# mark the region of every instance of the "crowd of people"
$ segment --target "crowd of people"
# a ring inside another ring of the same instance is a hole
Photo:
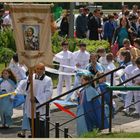
[[[120,49],[123,45],[123,40],[124,38],[128,38],[131,42],[133,45],[133,39],[136,37],[140,37],[140,20],[139,16],[140,14],[140,10],[138,9],[138,5],[133,5],[132,9],[129,9],[127,5],[123,5],[122,7],[122,11],[119,13],[117,13],[115,12],[107,15],[103,13],[100,9],[96,9],[92,12],[90,12],[88,8],[84,7],[81,7],[79,10],[79,14],[75,20],[76,25],[76,37],[79,38],[87,38],[90,40],[101,40],[103,39],[109,41],[110,45],[113,45],[115,41],[117,41]],[[63,17],[60,26],[60,35],[65,36],[67,35],[68,37],[69,27],[68,29],[69,23],[69,14],[70,13],[66,12]]]
[[[138,5],[134,5],[131,12],[126,5],[122,8],[122,12],[118,14],[116,13],[111,14],[103,18],[103,13],[99,9],[95,9],[93,14],[91,13],[87,16],[89,10],[86,8],[80,8],[80,13],[76,20],[76,36],[81,39],[85,38],[89,38],[89,40],[96,40],[103,39],[108,40],[110,44],[109,48],[113,47],[114,43],[117,42],[118,44],[118,50],[115,57],[111,52],[108,53],[102,46],[97,49],[96,52],[90,54],[86,49],[86,44],[82,42],[78,44],[79,51],[71,52],[69,50],[69,42],[66,40],[61,43],[62,51],[56,54],[55,55],[53,61],[59,63],[59,71],[66,74],[60,74],[58,78],[57,93],[58,96],[62,94],[63,90],[63,84],[65,83],[67,91],[80,85],[85,84],[93,79],[93,78],[101,76],[110,71],[118,67],[122,66],[126,67],[124,69],[119,71],[114,74],[114,79],[113,84],[117,85],[118,80],[121,84],[121,82],[126,80],[140,73],[140,25]],[[18,95],[23,95],[18,97],[22,98],[24,96],[24,103],[23,112],[22,131],[17,135],[20,137],[25,137],[26,130],[31,130],[32,135],[31,122],[31,103],[34,102],[39,105],[51,99],[53,94],[53,88],[52,79],[45,74],[45,68],[44,64],[40,63],[34,67],[33,81],[34,99],[31,99],[30,94],[30,80],[28,76],[27,70],[23,64],[19,64],[17,55],[14,55],[8,67],[2,71],[0,82],[0,95],[10,92],[14,92]],[[71,93],[66,96],[65,101],[75,101],[78,103],[77,110],[77,115],[82,117],[77,118],[77,133],[79,136],[85,133],[94,129],[102,129],[101,118],[101,98],[98,98],[93,101],[92,99],[105,91],[110,84],[110,75],[102,78],[95,82],[94,82]],[[11,95],[0,99],[0,116],[1,120],[2,128],[6,129],[9,128],[12,122],[13,106],[16,96]],[[124,111],[126,115],[130,114],[130,111],[128,107],[132,102],[134,96],[134,102],[138,102],[135,105],[135,112],[131,113],[140,115],[140,105],[139,98],[140,96],[138,91],[128,91],[120,95],[120,97],[124,104]],[[109,119],[109,112],[108,110],[110,102],[110,98],[109,93],[105,95],[105,113],[104,129],[109,127],[108,117]],[[126,84],[128,86],[140,86],[140,78],[138,77]],[[41,127],[40,132],[40,137],[44,137],[46,135],[44,133],[45,123],[44,119],[40,119],[40,123]],[[41,114],[45,114],[45,108],[43,107],[35,111]],[[68,30],[68,24],[65,24],[68,20],[65,18],[61,21],[65,22],[60,27],[65,26]],[[113,99],[113,111],[114,113],[117,105]],[[72,74],[70,74],[75,72],[73,88],[72,85]],[[68,34],[67,30],[63,30],[60,34],[63,35]],[[34,117],[35,123],[36,121],[36,117],[34,113]],[[119,78],[119,80],[115,79]]]

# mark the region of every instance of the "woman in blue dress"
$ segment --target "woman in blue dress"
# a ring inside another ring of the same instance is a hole
[[[92,129],[101,129],[102,126],[101,121],[101,103],[100,98],[98,98],[94,100],[91,100],[95,97],[99,95],[99,94],[90,84],[79,90],[78,97],[78,103],[77,112],[77,116],[81,116],[78,118],[77,119],[77,132],[78,136],[79,136],[87,132],[92,131],[94,130]],[[92,78],[91,76],[87,75],[83,75],[81,79],[81,84],[84,84],[89,82]],[[106,117],[105,118],[104,128],[108,128],[108,121]],[[82,115],[83,114],[85,115]]]

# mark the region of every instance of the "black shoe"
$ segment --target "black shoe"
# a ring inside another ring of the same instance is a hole
[[[0,129],[9,129],[9,126],[3,125]]]
[[[32,135],[29,135],[28,138],[32,138]]]
[[[17,132],[17,137],[24,138],[26,137],[24,133],[23,135],[20,131],[18,134]]]
[[[5,126],[2,128],[6,129],[9,129],[9,126]]]

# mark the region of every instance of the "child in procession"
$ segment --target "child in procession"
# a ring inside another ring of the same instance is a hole
[[[104,68],[105,70],[108,64],[107,60],[106,59],[106,50],[103,48],[101,47],[97,50],[98,58],[99,56],[98,61]]]
[[[71,88],[71,75],[69,75],[69,74],[70,73],[74,70],[65,66],[74,66],[73,57],[73,53],[68,50],[69,46],[67,45],[69,45],[67,41],[64,41],[61,43],[62,47],[62,51],[58,53],[55,55],[53,60],[56,62],[58,62],[60,64],[59,71],[68,73],[68,74],[68,75],[64,75],[60,74],[58,80],[59,78],[57,88],[57,95],[61,95],[62,94],[63,82],[65,82],[66,87],[66,91],[69,91]]]
[[[15,98],[11,95],[9,96],[7,96],[0,99],[0,113],[2,128],[7,129],[5,128],[9,128],[9,127],[12,123],[13,107],[13,98]],[[1,78],[0,81],[0,93],[1,95],[6,93],[13,92],[15,90],[17,81],[16,80],[15,76],[14,75],[11,70],[7,68],[6,70],[5,68],[2,72]]]
[[[133,96],[135,101],[136,99],[134,98],[137,98],[137,94],[136,96],[135,91],[127,91],[127,92],[125,100],[123,112],[127,115],[128,115],[132,114],[130,112],[130,107],[127,107],[131,105],[133,98]],[[133,76],[132,71],[136,69],[137,67],[135,63],[136,62],[131,62],[133,63],[125,67],[124,71],[125,75],[125,78],[126,80],[131,78]],[[133,82],[131,81],[130,81],[126,83],[126,86],[134,86]],[[135,113],[138,113],[138,110],[136,104],[135,106],[135,110],[136,108]]]
[[[88,85],[79,90],[78,95],[78,101],[77,112],[77,116],[79,116],[81,117],[77,118],[77,133],[79,136],[87,132],[92,131],[94,130],[92,129],[101,129],[101,102],[100,98],[98,98],[94,100],[91,100],[95,97],[99,95],[99,94],[96,90],[92,85]],[[92,80],[92,76],[90,75],[83,75],[81,78],[81,84],[85,84]],[[108,121],[105,113],[105,119],[104,128],[108,128]],[[81,114],[82,116],[80,116]],[[82,115],[83,114],[85,115]]]

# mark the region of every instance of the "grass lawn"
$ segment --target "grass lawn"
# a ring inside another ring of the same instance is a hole
[[[81,137],[84,138],[140,138],[140,133],[138,132],[133,132],[135,133],[129,132],[118,132],[103,134],[96,132],[98,131],[94,131],[92,132],[87,133]]]

